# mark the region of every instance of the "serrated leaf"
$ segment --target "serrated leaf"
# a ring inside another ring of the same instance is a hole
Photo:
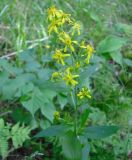
[[[22,89],[29,81],[30,81],[34,79],[34,75],[33,74],[29,74],[25,73],[27,74],[22,74],[13,79],[7,79],[6,83],[4,83],[4,84],[1,91],[2,93],[1,92],[2,96],[0,97],[4,100],[9,100],[14,98],[15,96],[15,99],[18,95],[18,97],[22,95],[20,93]]]
[[[29,100],[25,101],[23,101],[21,102],[24,107],[32,114],[33,117],[35,113],[38,109],[39,109],[44,106],[44,104],[48,102],[48,99],[46,99],[42,92],[37,88],[34,88],[34,90],[31,95],[31,98]]]

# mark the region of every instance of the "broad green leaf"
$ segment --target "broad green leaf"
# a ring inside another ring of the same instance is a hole
[[[48,99],[45,98],[45,94],[44,96],[43,94],[38,88],[34,88],[34,90],[31,95],[31,98],[26,101],[23,101],[21,102],[24,107],[34,116],[35,112],[42,107],[48,102],[49,102]]]
[[[112,58],[114,61],[122,66],[123,62],[122,64],[123,60],[123,58],[121,53],[118,51],[114,52],[111,52],[110,54]]]
[[[126,39],[121,38],[116,36],[109,36],[107,37],[99,43],[99,45],[97,49],[97,53],[101,53],[99,54],[104,53],[109,53],[107,52],[111,53],[109,52],[119,51],[124,44],[126,43]]]
[[[32,119],[32,117],[30,113],[25,111],[25,109],[21,107],[22,108],[19,107],[15,109],[14,107],[13,111],[11,115],[13,119],[15,122],[19,122],[23,124],[29,124]]]
[[[85,136],[88,138],[93,139],[97,139],[104,138],[110,136],[118,131],[119,127],[117,126],[90,126],[92,127],[87,127],[84,132]]]
[[[81,72],[80,77],[80,81],[82,81],[82,82],[87,78],[91,78],[93,75],[94,74],[100,69],[100,65],[96,64],[92,65],[90,65],[86,68],[85,69],[85,70]]]
[[[15,97],[21,97],[27,95],[33,91],[34,87],[35,86],[31,83],[26,83],[21,87],[20,87],[15,95]]]
[[[40,107],[42,108],[40,108],[43,115],[52,122],[53,122],[55,109],[54,105],[50,102],[49,103],[45,103]]]
[[[36,135],[35,136],[36,138],[41,137],[48,137],[59,136],[64,134],[71,128],[67,125],[55,125],[53,126],[52,126],[42,131],[41,131]]]
[[[60,138],[60,143],[62,147],[62,151],[65,157],[69,160],[81,160],[82,158],[82,147],[80,143],[80,142],[75,134],[71,132],[68,132],[66,135]]]
[[[132,67],[132,60],[125,58],[123,60],[126,65],[130,67]]]
[[[45,69],[39,69],[37,74],[38,74],[39,79],[41,79],[45,80],[45,81],[50,79],[51,77],[51,75],[53,71],[51,69],[47,68]]]
[[[50,88],[48,89],[49,88],[42,90],[43,93],[47,99],[52,100],[56,95],[57,93],[52,89]]]
[[[37,72],[35,73],[39,72],[39,71],[41,67],[41,65],[36,61],[32,61],[27,63],[24,65],[24,70],[27,72]]]
[[[43,55],[42,58],[42,62],[45,63],[53,61],[52,60],[52,59],[51,55]]]
[[[48,120],[42,119],[41,119],[39,124],[40,124],[41,129],[44,129],[42,130],[49,128],[51,124]]]
[[[0,72],[0,96],[2,93],[2,88],[4,85],[8,80],[8,73],[4,72]]]
[[[61,108],[62,110],[67,103],[67,96],[60,94],[59,93],[58,97],[57,97]]]
[[[124,33],[128,36],[132,36],[132,25],[128,24],[123,23],[125,24],[121,23],[117,23],[115,26],[116,31],[122,33]]]
[[[20,61],[29,62],[31,62],[35,60],[36,58],[37,53],[35,56],[36,49],[34,48],[30,49],[28,49],[18,54],[18,57]]]
[[[104,63],[105,59],[103,57],[99,56],[98,56],[94,54],[91,59],[90,61],[93,65],[94,64]]]
[[[67,89],[65,85],[64,87],[64,84],[57,82],[56,83],[48,80],[46,81],[44,81],[40,82],[40,80],[38,85],[41,87],[42,90],[47,90],[47,89],[52,91],[62,93],[63,92],[67,92]]]
[[[21,68],[16,67],[13,63],[9,63],[9,61],[4,59],[0,59],[0,67],[3,73],[5,71],[11,75],[15,75],[19,74],[23,72],[23,69]]]
[[[15,95],[20,88],[25,85],[25,81],[24,83],[23,79],[19,79],[15,78],[17,79],[8,79],[8,81],[3,85],[2,90],[2,99],[5,100],[11,100],[14,96],[15,98]]]

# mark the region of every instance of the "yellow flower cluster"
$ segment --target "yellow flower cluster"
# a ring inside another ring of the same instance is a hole
[[[48,31],[50,35],[52,31],[53,32],[59,33],[58,32],[58,27],[61,27],[63,25],[65,25],[63,24],[67,22],[70,23],[71,22],[70,17],[71,15],[70,14],[66,14],[61,10],[56,9],[56,8],[57,7],[53,6],[49,8],[48,11],[48,19],[50,22],[50,26],[49,24]]]
[[[72,27],[72,31],[73,29],[72,34],[73,35],[74,35],[76,31],[77,32],[79,36],[81,33],[80,34],[81,26],[79,23],[75,22]]]
[[[91,98],[90,91],[91,90],[89,90],[85,87],[81,89],[81,90],[77,95],[80,99],[87,98]]]
[[[68,85],[74,86],[78,84],[78,82],[74,79],[77,78],[79,77],[79,75],[73,75],[70,70],[70,68],[68,68],[67,67],[66,72],[64,75],[63,79],[66,83]]]
[[[85,49],[85,53],[86,57],[85,61],[87,65],[89,63],[90,59],[91,58],[93,53],[94,53],[94,49],[92,45],[91,44],[85,45],[85,42],[83,41],[80,47],[81,48]]]
[[[62,73],[60,72],[53,72],[52,76],[51,77],[52,82],[54,80],[58,80],[62,75]]]
[[[65,45],[64,52],[68,51],[67,50],[68,47],[73,53],[75,50],[73,46],[73,44],[77,44],[77,41],[73,41],[69,35],[65,32],[62,32],[59,36],[60,41]]]
[[[70,14],[67,14],[61,10],[57,9],[54,5],[52,7],[48,9],[48,22],[49,20],[48,32],[49,34],[54,33],[53,36],[56,37],[56,42],[58,42],[57,48],[54,53],[52,57],[54,61],[55,61],[62,66],[58,72],[54,72],[52,75],[51,80],[63,80],[67,85],[75,87],[78,83],[77,79],[79,76],[79,69],[89,63],[91,57],[94,51],[94,48],[89,44],[85,44],[85,42],[81,42],[74,40],[77,34],[78,37],[81,33],[81,27],[80,23],[75,21],[71,16]],[[90,97],[89,91],[84,88],[79,92],[80,98],[87,97],[91,98]],[[67,63],[64,61],[69,58],[71,58],[72,64],[67,60]],[[67,31],[64,30],[69,30]]]
[[[64,58],[65,60],[65,58],[70,56],[70,54],[64,54],[60,51],[62,50],[56,49],[54,56],[53,54],[53,59],[56,60],[58,61],[56,62],[63,64],[61,65],[65,65]]]
[[[64,80],[65,81],[67,85],[74,86],[78,84],[78,83],[75,79],[79,77],[79,75],[72,74],[71,69],[72,68],[67,68],[65,72],[64,73],[58,72],[54,72],[51,77],[51,80],[54,81],[61,79],[60,78]]]

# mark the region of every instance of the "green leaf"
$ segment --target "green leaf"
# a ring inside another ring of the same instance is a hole
[[[50,79],[53,71],[52,70],[48,68],[43,68],[45,69],[39,69],[37,74],[38,74],[39,79],[41,79],[45,80],[45,81]]]
[[[33,49],[29,49],[25,50],[19,54],[18,55],[19,60],[22,61],[27,62],[31,62],[35,60],[36,58],[37,53],[35,56],[36,50],[35,48],[31,48]]]
[[[20,126],[19,123],[15,124],[11,129],[12,141],[14,148],[16,148],[16,149],[21,146],[22,146],[22,145],[24,142],[25,141],[28,139],[30,139],[29,135],[30,131],[30,128],[28,127],[23,126],[25,125]]]
[[[109,36],[103,40],[99,43],[99,45],[97,49],[97,53],[101,53],[99,54],[104,53],[113,52],[118,50],[118,52],[125,43],[126,43],[126,39],[121,38],[116,36]]]
[[[48,99],[45,98],[45,94],[44,96],[43,94],[38,88],[34,88],[34,90],[31,95],[31,98],[26,101],[23,101],[21,102],[24,107],[34,116],[35,112],[39,109],[43,107],[44,107],[44,106],[48,101],[49,103]]]
[[[42,130],[49,128],[51,124],[48,120],[42,119],[40,121],[40,125],[41,129],[44,129]]]
[[[30,74],[26,73],[24,74],[22,74],[13,79],[7,79],[2,88],[2,99],[6,100],[13,99],[15,96],[15,98],[17,97],[21,97],[21,92],[24,87],[26,86],[26,88],[29,88],[25,85],[28,85],[28,82],[32,81],[34,79],[34,75],[29,73]]]
[[[35,73],[39,72],[39,71],[41,67],[41,65],[36,61],[33,61],[26,63],[24,67],[25,71],[28,72],[37,72]]]
[[[0,59],[0,68],[3,68],[1,70],[6,72],[11,75],[14,75],[22,73],[23,69],[21,69],[15,66],[15,64],[14,66],[12,62],[11,64],[8,60],[4,59]]]
[[[126,65],[130,67],[132,67],[132,60],[125,58],[123,60]]]
[[[67,125],[56,125],[52,126],[40,132],[36,135],[35,136],[36,138],[41,137],[48,137],[59,136],[64,134],[71,128]]]
[[[121,53],[118,51],[116,52],[111,52],[110,54],[112,58],[114,61],[122,66],[123,62],[122,64],[123,60],[123,58]]]
[[[85,82],[83,81],[87,78],[91,78],[93,75],[94,74],[100,69],[100,65],[98,64],[93,64],[95,65],[90,65],[86,68],[85,69],[85,70],[81,72],[79,81],[81,82]]]
[[[81,124],[80,124],[82,128],[84,126],[87,120],[89,114],[89,110],[88,109],[84,111],[81,117]]]
[[[87,144],[83,147],[82,152],[82,160],[88,160],[88,158],[90,150],[90,146],[91,145]]]
[[[54,105],[50,102],[51,103],[46,103],[41,106],[41,111],[44,116],[52,122],[53,122],[55,109]]]
[[[131,37],[132,35],[132,25],[131,24],[127,24],[123,23],[125,24],[121,23],[117,23],[116,25],[115,23],[115,30],[120,33],[125,33],[126,35]]]
[[[68,132],[66,135],[60,138],[60,143],[62,146],[62,151],[65,157],[70,160],[81,160],[82,158],[82,147],[80,143],[80,142],[75,134],[71,132]]]
[[[84,132],[85,136],[88,138],[93,139],[97,139],[104,138],[110,136],[118,131],[119,127],[117,126],[90,126],[92,127],[87,127]]]
[[[57,97],[61,108],[62,110],[67,103],[67,96],[65,95],[59,94]]]

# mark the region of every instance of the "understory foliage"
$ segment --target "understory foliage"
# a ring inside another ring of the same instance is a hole
[[[7,155],[8,156],[9,153],[18,148],[21,147],[26,140],[30,139],[29,135],[30,131],[30,128],[29,127],[25,127],[24,125],[22,126],[21,127],[19,123],[18,123],[13,126],[9,124],[5,124],[4,120],[2,119],[0,119],[0,154],[4,159]],[[9,143],[9,139],[10,140],[12,141],[10,145]],[[8,147],[11,146],[11,148]]]
[[[131,94],[131,79],[132,77],[130,73],[132,64],[130,59],[125,55],[131,44],[131,28],[118,23],[110,32],[109,24],[103,24],[96,12],[86,9],[79,10],[79,15],[83,16],[87,15],[92,27],[88,30],[83,18],[79,17],[75,10],[67,2],[63,2],[68,7],[72,14],[66,12],[52,4],[44,14],[39,5],[38,8],[45,17],[44,21],[47,25],[42,34],[47,36],[45,41],[39,44],[36,40],[28,49],[20,50],[27,47],[27,44],[33,43],[30,40],[24,43],[26,36],[22,29],[20,23],[17,27],[18,37],[17,42],[17,50],[21,51],[13,57],[5,58],[0,58],[0,105],[1,109],[0,114],[0,146],[0,154],[3,158],[10,157],[11,153],[16,153],[18,148],[23,148],[22,152],[27,151],[26,156],[26,160],[41,159],[49,159],[54,160],[58,159],[75,160],[125,160],[131,158],[132,148],[132,140],[131,127],[132,123]],[[87,2],[82,3],[78,0],[79,7]],[[74,19],[73,14],[75,14],[78,21]],[[57,5],[62,3],[56,0]],[[38,34],[35,31],[33,38]],[[105,17],[101,15],[101,18]],[[107,32],[108,36],[105,35]]]

